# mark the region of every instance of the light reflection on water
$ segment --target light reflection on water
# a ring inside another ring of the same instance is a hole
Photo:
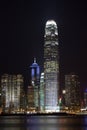
[[[81,117],[83,116],[79,117],[71,117],[65,116],[67,117],[63,116],[65,117],[61,116],[1,116],[0,119],[0,130],[87,130],[87,116]]]

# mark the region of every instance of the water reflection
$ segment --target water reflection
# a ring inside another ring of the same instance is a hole
[[[87,127],[83,120],[83,118],[73,117],[75,118],[69,117],[41,117],[43,118],[40,117],[39,118],[35,118],[32,120],[31,118],[30,123],[28,119],[27,121],[27,125],[30,124],[32,124],[32,126],[27,126],[27,130],[37,130],[35,129],[40,130],[87,130],[87,128],[85,127]],[[86,118],[87,120],[87,117]]]
[[[25,128],[19,128],[11,127],[7,127],[5,128],[0,128],[2,130],[25,130]]]
[[[0,130],[87,130],[87,119],[86,115],[85,117],[63,117],[59,116],[61,117],[53,116],[27,116],[27,117],[25,116],[21,117],[23,116],[19,117],[21,116],[12,116],[14,117],[10,116],[11,117],[7,116],[9,117],[5,116],[7,117],[2,116],[1,118],[0,116]]]

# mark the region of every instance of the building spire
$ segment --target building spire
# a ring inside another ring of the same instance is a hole
[[[34,63],[36,63],[36,58],[34,56]]]

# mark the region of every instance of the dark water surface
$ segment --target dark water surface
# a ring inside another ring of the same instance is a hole
[[[87,116],[0,116],[0,130],[87,130]]]

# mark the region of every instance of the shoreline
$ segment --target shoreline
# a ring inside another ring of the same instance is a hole
[[[87,116],[87,112],[86,114],[82,113],[73,113],[75,114],[71,113],[64,112],[60,112],[46,113],[42,113],[36,112],[38,113],[1,113],[0,116]]]

